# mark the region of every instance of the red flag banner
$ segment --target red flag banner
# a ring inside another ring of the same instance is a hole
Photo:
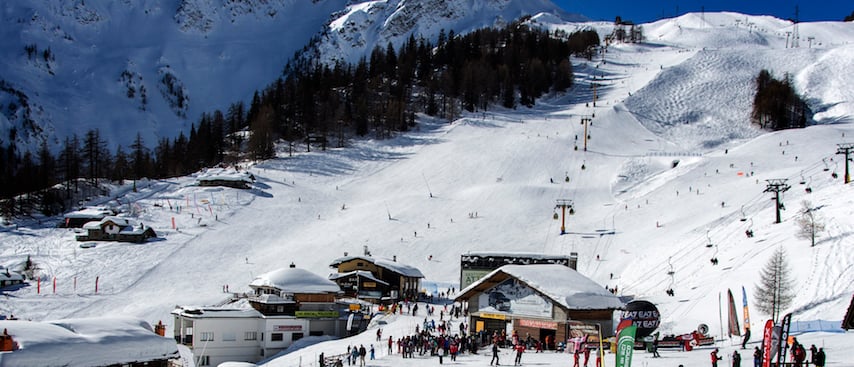
[[[771,362],[772,356],[771,354],[772,350],[773,328],[773,321],[769,319],[766,323],[764,328],[763,339],[763,345],[762,343],[763,352],[762,367],[771,367]]]

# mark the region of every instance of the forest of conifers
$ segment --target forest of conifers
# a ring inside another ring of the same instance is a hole
[[[224,112],[217,110],[203,114],[188,133],[154,142],[145,142],[139,134],[129,147],[107,148],[115,145],[102,139],[98,130],[65,138],[59,152],[54,154],[46,143],[37,152],[19,151],[14,144],[0,147],[0,194],[2,214],[7,218],[39,211],[51,215],[68,209],[79,178],[96,185],[101,178],[115,181],[182,176],[219,163],[233,163],[245,159],[258,160],[274,157],[276,143],[306,144],[308,148],[345,147],[347,140],[361,137],[388,138],[416,127],[416,113],[452,120],[464,111],[483,111],[498,105],[508,108],[531,107],[543,94],[567,91],[574,81],[570,55],[591,58],[601,40],[593,29],[567,34],[561,31],[551,32],[526,26],[519,21],[499,29],[481,29],[465,35],[441,32],[435,44],[422,38],[411,37],[397,49],[390,44],[377,48],[356,63],[322,64],[314,61],[312,45],[308,45],[285,66],[282,76],[262,90],[256,92],[248,106],[242,101],[235,102]]]

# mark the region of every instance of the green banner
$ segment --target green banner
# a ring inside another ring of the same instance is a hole
[[[616,357],[616,367],[631,367],[631,363],[633,352],[635,338],[637,327],[632,325],[622,329],[619,333],[617,344]]]
[[[295,311],[295,316],[299,318],[335,318],[339,316],[339,311]]]

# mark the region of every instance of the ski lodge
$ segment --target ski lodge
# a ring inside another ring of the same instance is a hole
[[[11,271],[7,268],[0,265],[0,289],[5,288],[23,284],[25,279],[23,275],[19,273]]]
[[[70,212],[64,215],[64,220],[59,226],[63,228],[80,228],[88,222],[99,221],[106,217],[116,215],[115,211],[105,207],[86,207],[82,209]]]
[[[88,233],[75,236],[77,241],[112,241],[141,243],[151,238],[157,238],[156,232],[152,228],[141,223],[137,225],[126,218],[111,216],[107,216],[98,221],[91,221],[83,225],[83,229]]]
[[[296,268],[293,264],[288,268],[279,269],[258,276],[250,284],[253,293],[239,296],[222,306],[200,307],[182,306],[172,311],[174,318],[174,337],[177,342],[192,349],[199,366],[215,366],[227,361],[256,362],[274,355],[306,336],[325,336],[340,337],[349,335],[348,324],[353,322],[349,303],[338,302],[341,291],[336,283],[303,269]]]
[[[198,186],[221,186],[242,189],[249,189],[255,180],[255,176],[245,171],[232,170],[221,168],[212,168],[207,170],[196,178]]]
[[[505,265],[495,270],[461,290],[455,299],[468,311],[472,332],[486,331],[488,335],[505,331],[508,336],[514,331],[521,337],[527,335],[542,341],[549,341],[547,348],[553,350],[555,341],[567,340],[574,331],[588,333],[591,328],[601,330],[603,338],[611,336],[614,330],[613,319],[614,311],[624,308],[624,303],[616,296],[607,291],[604,287],[564,265],[548,264],[531,265]]]
[[[577,268],[578,254],[572,251],[569,256],[561,255],[549,255],[536,253],[516,252],[470,252],[461,255],[460,268],[460,289],[464,288],[496,269],[505,265],[555,264],[566,266],[574,270]]]
[[[337,269],[338,273],[331,275],[330,279],[337,283],[346,295],[376,303],[390,304],[403,299],[416,300],[421,286],[421,280],[425,277],[417,268],[397,262],[396,255],[391,260],[372,257],[368,255],[360,256],[349,256],[345,252],[345,256],[334,260],[329,266]]]

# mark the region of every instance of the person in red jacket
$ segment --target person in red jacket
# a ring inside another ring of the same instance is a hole
[[[521,366],[521,357],[525,350],[525,348],[524,344],[520,343],[518,345],[517,343],[515,347],[516,351],[516,355],[514,365],[517,366]]]
[[[710,355],[711,357],[712,367],[718,367],[717,362],[717,361],[722,360],[722,357],[718,356],[719,349],[718,351],[717,347],[716,349],[712,351]]]
[[[795,362],[795,367],[803,367],[804,363],[806,359],[806,351],[801,344],[796,342],[793,343],[792,354],[793,358]]]

